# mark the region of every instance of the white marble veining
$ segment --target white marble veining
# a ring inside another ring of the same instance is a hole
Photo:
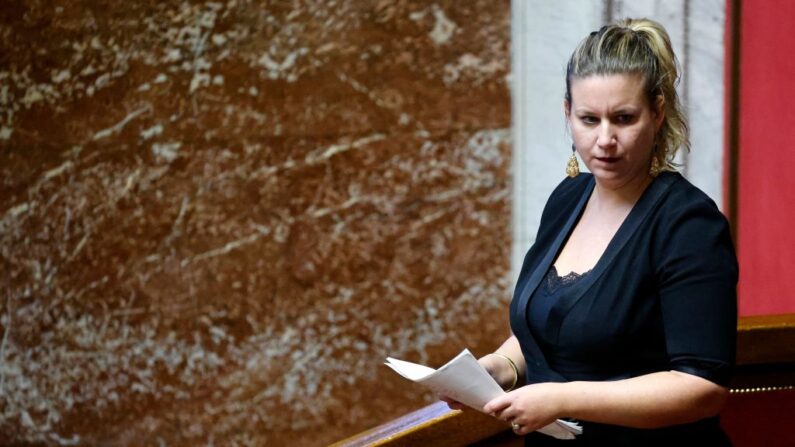
[[[195,2],[180,0],[103,3],[29,1],[4,4],[0,24],[0,118],[0,445],[325,445],[401,415],[435,398],[380,365],[387,354],[435,364],[465,346],[483,353],[507,334],[510,168],[509,1],[425,2],[383,1]]]

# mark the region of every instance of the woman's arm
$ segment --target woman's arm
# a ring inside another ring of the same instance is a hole
[[[516,432],[520,434],[529,433],[561,417],[569,417],[595,422],[638,428],[656,428],[692,422],[718,414],[728,395],[728,389],[700,377],[676,371],[665,371],[617,381],[599,382],[543,383],[525,386],[491,401],[484,407],[485,411],[505,421],[518,424],[520,428]]]
[[[562,417],[637,428],[656,428],[693,422],[718,414],[728,395],[727,384],[735,353],[737,264],[727,221],[711,200],[689,184],[680,183],[678,189],[673,189],[661,206],[659,227],[654,232],[652,255],[655,260],[654,274],[658,288],[666,352],[670,362],[666,370],[629,379],[601,382],[544,383],[525,386],[493,400],[484,406],[484,410],[503,420],[518,424],[518,433],[525,434]],[[717,365],[702,371],[698,365],[701,361]]]
[[[521,386],[524,382],[526,367],[523,355],[518,341],[513,334],[493,353],[487,354],[477,360],[504,390],[515,384],[515,388]],[[440,395],[439,398],[448,404],[451,409],[463,409],[464,405],[446,396]],[[508,357],[516,367],[515,372],[512,365],[503,356]]]
[[[492,376],[503,389],[509,389],[513,383],[515,388],[521,386],[524,382],[526,367],[523,355],[518,340],[513,334],[494,352],[481,357],[478,361]],[[508,357],[516,368],[516,372],[507,359],[501,356]]]

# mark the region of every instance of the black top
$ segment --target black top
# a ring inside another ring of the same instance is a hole
[[[712,200],[677,173],[666,172],[659,175],[648,187],[618,230],[594,268],[551,301],[530,303],[539,296],[539,287],[580,216],[594,187],[593,177],[587,173],[563,181],[551,195],[545,207],[536,240],[526,255],[511,305],[511,326],[520,343],[527,365],[527,383],[546,382],[618,380],[660,371],[677,370],[702,377],[722,385],[728,384],[735,353],[737,264],[727,222]],[[668,443],[686,436],[715,441],[725,439],[717,426],[716,417],[698,423],[658,430],[641,430],[585,423],[584,439],[597,435],[618,445],[625,440],[630,443],[666,438]],[[541,308],[543,315],[527,314]]]
[[[571,374],[586,375],[590,372],[592,365],[591,359],[575,357],[571,358],[564,355],[560,355],[553,340],[548,340],[545,336],[549,313],[556,302],[566,299],[573,294],[580,293],[582,280],[591,271],[579,274],[573,272],[561,277],[553,265],[529,301],[529,308],[527,314],[527,323],[530,330],[551,368],[557,371],[566,371]]]

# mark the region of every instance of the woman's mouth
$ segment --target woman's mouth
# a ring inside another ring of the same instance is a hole
[[[619,161],[621,159],[618,157],[594,157],[599,161],[605,163],[611,164]]]

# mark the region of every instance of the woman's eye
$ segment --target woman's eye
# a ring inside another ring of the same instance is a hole
[[[583,123],[588,124],[596,124],[598,123],[598,119],[596,117],[588,116],[584,116],[580,118]]]
[[[618,123],[625,124],[631,123],[634,119],[634,115],[625,114],[621,114],[616,117],[616,120]]]

